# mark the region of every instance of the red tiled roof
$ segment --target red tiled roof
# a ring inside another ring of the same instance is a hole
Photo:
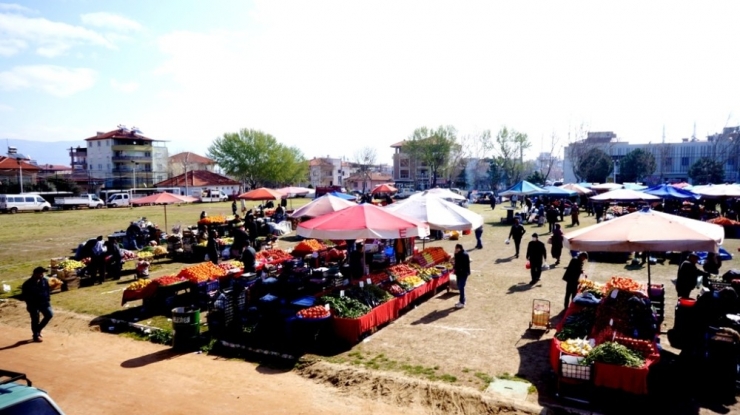
[[[390,147],[392,148],[396,148],[403,147],[404,143],[405,145],[406,140],[405,140],[398,142],[391,145]]]
[[[40,168],[40,170],[47,171],[63,171],[72,170],[72,166],[62,165],[42,164],[36,166]]]
[[[15,159],[4,156],[0,156],[0,170],[18,170],[19,166],[18,161]],[[32,171],[36,172],[41,169],[35,165],[31,164],[26,161],[21,161],[21,166],[24,171]]]
[[[309,161],[309,166],[325,166],[334,165],[322,158],[314,158]]]
[[[208,165],[217,164],[214,160],[208,158],[191,152],[181,152],[170,157],[170,161],[179,163],[187,161],[189,163],[204,164]]]
[[[189,186],[197,187],[216,186],[221,186],[240,185],[240,182],[234,180],[228,177],[212,172],[204,170],[187,171],[187,182]],[[185,183],[185,173],[158,183],[154,184],[155,187],[170,187],[183,186]]]
[[[92,141],[106,139],[133,140],[154,141],[156,140],[149,138],[142,135],[131,132],[125,132],[119,129],[108,132],[96,135],[85,139],[85,141]]]

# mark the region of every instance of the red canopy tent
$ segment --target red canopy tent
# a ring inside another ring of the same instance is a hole
[[[387,239],[394,239],[412,237],[426,237],[429,233],[429,226],[414,219],[399,215],[371,204],[361,204],[306,221],[298,225],[297,234],[306,238],[325,239],[366,239],[370,238]]]
[[[238,195],[237,199],[254,200],[256,201],[261,200],[277,200],[281,199],[286,196],[282,192],[275,190],[263,187],[261,188],[254,189],[242,194]]]
[[[166,205],[176,203],[189,203],[193,201],[193,198],[188,196],[181,196],[165,192],[150,195],[145,197],[135,199],[131,200],[133,205],[155,205],[159,204],[163,205],[164,209],[165,230],[167,230],[167,212]]]
[[[380,193],[396,193],[398,190],[394,187],[387,184],[382,184],[373,189],[371,193],[374,195]]]

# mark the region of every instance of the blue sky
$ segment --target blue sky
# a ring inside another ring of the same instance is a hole
[[[0,3],[0,138],[51,141],[82,139],[120,124],[139,127],[147,136],[168,141],[171,152],[187,150],[204,154],[211,141],[225,132],[251,127],[273,134],[281,142],[301,148],[306,156],[352,157],[361,146],[377,147],[379,160],[390,162],[390,144],[406,138],[419,126],[454,125],[462,136],[506,125],[529,134],[537,152],[544,137],[556,134],[564,145],[576,129],[615,131],[621,139],[634,142],[660,141],[664,125],[668,141],[690,136],[696,123],[697,137],[740,123],[740,79],[735,63],[740,2],[603,2],[389,1],[104,1],[65,0]],[[42,163],[45,155],[32,155]]]

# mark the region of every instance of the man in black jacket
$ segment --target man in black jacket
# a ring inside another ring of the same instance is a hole
[[[550,205],[546,212],[546,219],[548,223],[548,227],[549,227],[548,233],[552,233],[554,229],[554,226],[557,221],[560,214],[559,209],[552,205]]]
[[[42,267],[38,267],[33,270],[32,277],[24,282],[22,286],[22,295],[31,318],[31,325],[34,342],[42,342],[42,329],[46,326],[53,316],[53,314],[50,303],[50,287],[44,275],[48,270]],[[39,322],[39,314],[43,315],[43,319]]]
[[[454,258],[454,270],[456,277],[459,293],[460,291],[460,300],[455,306],[455,308],[460,309],[465,307],[466,300],[465,295],[465,288],[468,276],[470,275],[470,260],[467,252],[463,248],[461,244],[456,244]]]
[[[693,288],[697,286],[697,281],[699,277],[705,277],[709,275],[706,271],[699,270],[696,266],[699,258],[697,254],[692,252],[688,257],[689,258],[679,266],[676,284],[677,293],[679,298],[690,298],[690,295]]]
[[[526,258],[530,263],[531,280],[529,284],[533,285],[539,281],[541,275],[543,262],[547,259],[547,251],[545,246],[538,238],[538,234],[534,233],[532,236],[533,240],[529,242],[526,254]]]
[[[520,246],[521,240],[523,236],[526,232],[525,228],[521,225],[518,218],[514,218],[514,223],[511,228],[508,238],[514,240],[515,248],[515,255],[517,259],[519,256]]]
[[[588,258],[588,254],[585,252],[580,252],[576,258],[572,258],[564,274],[563,279],[566,283],[566,289],[564,307],[567,309],[571,301],[576,295],[580,277],[583,271],[583,264]]]

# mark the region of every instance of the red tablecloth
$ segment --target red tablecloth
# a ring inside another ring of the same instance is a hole
[[[156,293],[158,284],[153,282],[143,288],[136,290],[123,290],[121,305],[124,305],[126,302],[140,300],[151,297]]]
[[[333,325],[336,335],[347,342],[353,344],[358,342],[360,337],[363,333],[367,332],[374,328],[391,321],[397,318],[402,310],[408,307],[413,301],[430,292],[435,291],[449,282],[449,274],[446,274],[439,278],[433,279],[427,283],[411,291],[404,296],[395,298],[375,308],[365,315],[357,319],[337,318],[333,318]]]

